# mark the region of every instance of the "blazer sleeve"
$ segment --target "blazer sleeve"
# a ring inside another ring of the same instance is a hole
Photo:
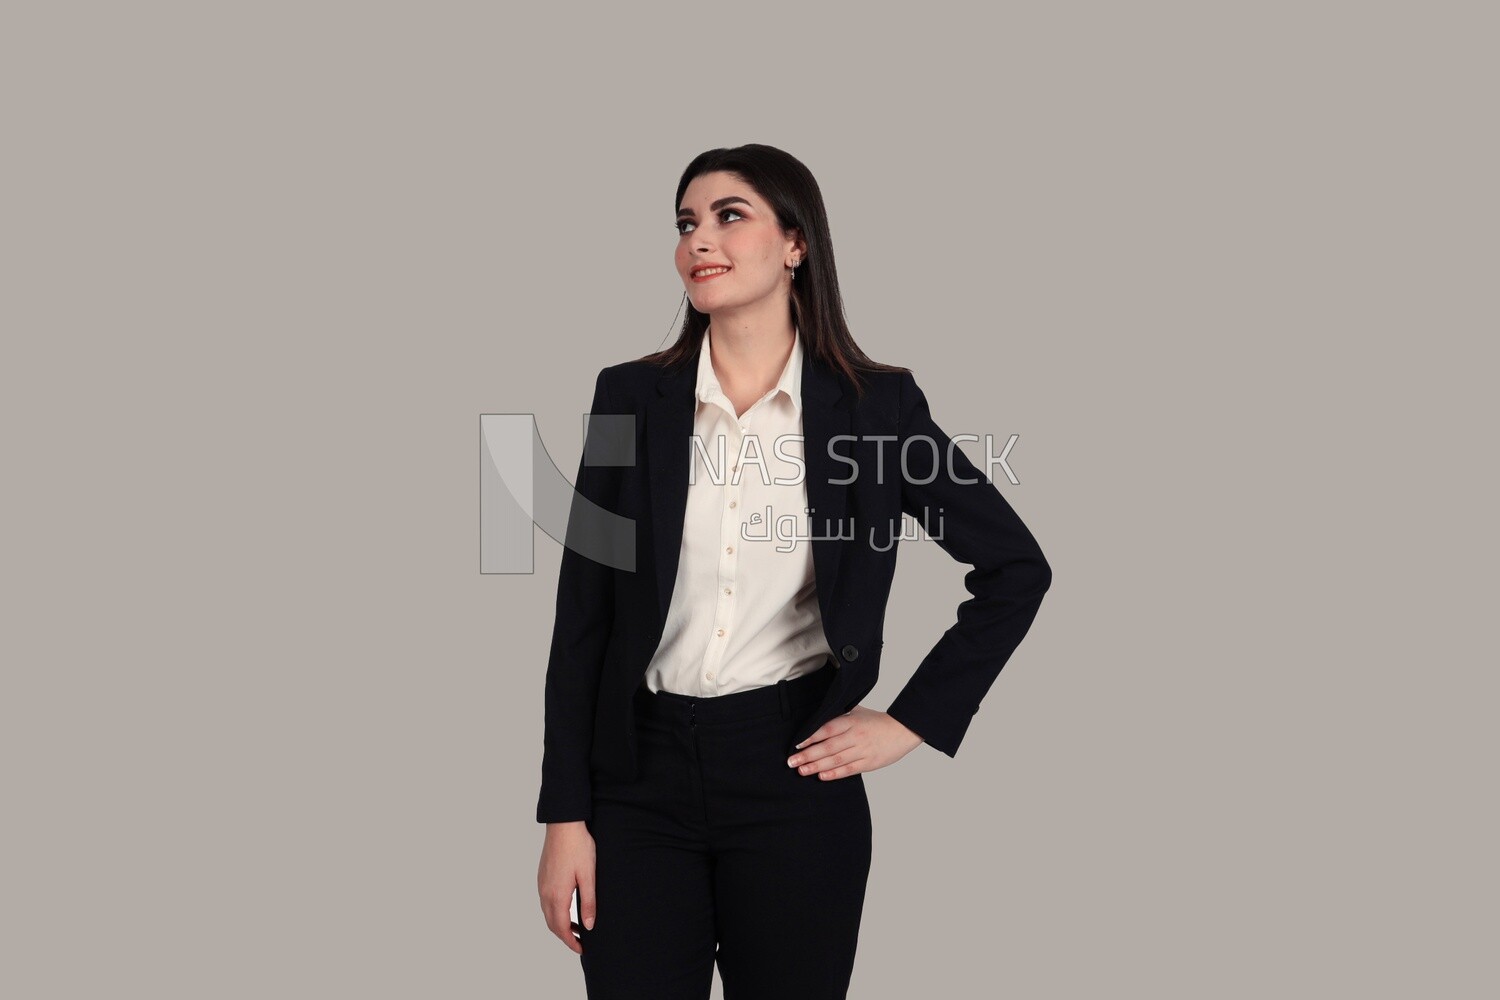
[[[542,776],[536,818],[540,824],[592,819],[590,757],[599,679],[614,619],[614,569],[564,545],[560,566],[552,637],[545,681]],[[590,449],[586,443],[574,483],[566,538],[572,540],[580,535],[584,500],[611,510],[618,491],[619,466],[585,465]],[[590,415],[614,412],[604,369],[597,375]],[[591,420],[587,438],[597,440],[600,433]]]
[[[971,566],[963,581],[972,597],[958,605],[957,620],[926,655],[886,711],[936,749],[954,758],[981,701],[1032,624],[1051,581],[1051,568],[1030,531],[998,490],[934,422],[926,397],[909,370],[900,375],[900,443],[905,459],[901,490],[901,509],[936,533],[932,539],[956,560]]]

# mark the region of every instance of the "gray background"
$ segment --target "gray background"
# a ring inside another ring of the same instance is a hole
[[[926,747],[869,777],[877,841],[852,997],[1471,997],[1493,992],[1496,889],[1493,396],[1496,254],[1495,21],[1470,4],[1026,4],[981,15],[940,3],[898,12],[777,4],[502,12],[496,4],[8,5],[0,35],[6,139],[3,240],[6,659],[0,707],[5,816],[0,992],[13,997],[582,997],[578,960],[545,930],[535,893],[543,681],[559,547],[539,532],[534,576],[478,574],[478,413],[533,411],[559,465],[572,475],[595,371],[666,342],[681,298],[668,226],[679,171],[702,149],[758,140],[793,151],[824,186],[851,327],[871,356],[914,368],[948,433],[1017,434],[1018,485],[1000,484],[1052,559],[1057,582],[954,761]],[[886,706],[963,599],[962,566],[922,541],[902,551],[875,708]]]

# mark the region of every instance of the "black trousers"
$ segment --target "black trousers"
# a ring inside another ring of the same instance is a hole
[[[640,773],[637,781],[595,780],[590,830],[596,846],[596,925],[580,933],[582,967],[590,1000],[708,1000],[716,961],[726,1000],[844,1000],[851,977],[872,849],[871,815],[862,774],[828,780],[786,766],[787,749],[796,727],[816,708],[836,668],[830,662],[812,674],[757,689],[703,699],[640,687],[634,697]]]

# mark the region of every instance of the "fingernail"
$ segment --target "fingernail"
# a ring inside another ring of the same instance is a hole
[[[801,749],[804,745],[806,741],[804,741],[795,745],[797,749]]]
[[[788,758],[787,762],[786,762],[789,767],[794,765],[794,758]]]
[[[584,921],[584,925],[586,929],[592,930],[594,926],[594,917],[589,917]]]

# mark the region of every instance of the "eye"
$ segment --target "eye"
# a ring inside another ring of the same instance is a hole
[[[691,226],[695,225],[692,220],[683,218],[674,223],[674,228],[681,234],[691,231],[683,228],[685,226]],[[726,214],[730,214],[742,219],[744,218],[743,214],[732,208],[725,208],[720,210],[717,214],[721,218]]]

